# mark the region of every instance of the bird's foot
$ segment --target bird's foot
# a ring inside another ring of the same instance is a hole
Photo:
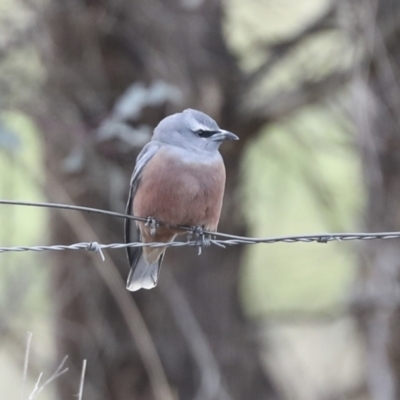
[[[197,225],[198,226],[193,226],[189,232],[188,230],[188,240],[191,241],[194,235],[195,246],[198,248],[198,255],[201,255],[203,246],[209,246],[210,244],[210,238],[206,237],[204,231],[202,227]]]
[[[154,217],[148,216],[145,225],[146,226],[150,227],[150,234],[151,236],[155,236],[157,228],[159,227],[159,223],[157,221]]]

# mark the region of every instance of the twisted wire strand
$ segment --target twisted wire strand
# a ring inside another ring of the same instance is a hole
[[[206,239],[202,241],[173,242],[167,243],[160,242],[144,243],[139,242],[125,243],[100,244],[97,242],[84,242],[67,245],[29,246],[24,246],[0,247],[0,253],[7,252],[14,252],[35,251],[35,252],[52,250],[56,251],[71,250],[84,250],[97,252],[101,254],[103,259],[102,249],[121,249],[129,247],[181,247],[186,246],[197,247],[213,245],[222,247],[245,244],[272,244],[281,242],[284,243],[309,243],[313,242],[318,243],[326,243],[334,241],[374,240],[379,239],[385,240],[392,239],[400,239],[400,232],[379,232],[377,233],[358,233],[336,234],[325,234],[290,236],[263,238],[248,238],[238,237],[234,239],[221,240],[213,239]]]

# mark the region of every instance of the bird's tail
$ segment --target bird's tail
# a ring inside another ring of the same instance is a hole
[[[126,288],[130,291],[136,291],[142,288],[145,289],[151,289],[155,287],[158,282],[158,278],[164,253],[162,253],[156,262],[152,263],[147,263],[142,255],[135,267],[131,268],[128,276],[127,281]]]

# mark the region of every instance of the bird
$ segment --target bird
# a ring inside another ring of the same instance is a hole
[[[163,243],[171,243],[178,234],[188,233],[178,226],[191,227],[193,232],[201,236],[203,231],[216,232],[221,213],[226,177],[225,166],[219,150],[221,143],[227,140],[239,140],[238,136],[231,132],[221,129],[213,119],[203,112],[192,109],[187,109],[181,112],[165,117],[155,128],[150,142],[145,145],[137,157],[135,166],[131,179],[126,214],[142,218],[134,222],[130,219],[125,219],[125,242],[130,244],[132,236],[139,238],[142,243],[158,242]],[[152,289],[157,285],[161,266],[167,247],[126,247],[130,268],[126,288],[130,291],[136,291],[140,289]]]

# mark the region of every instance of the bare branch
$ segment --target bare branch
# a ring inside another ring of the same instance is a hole
[[[36,395],[39,389],[39,385],[42,377],[43,375],[42,371],[39,375],[34,387],[34,388],[29,397],[29,400],[33,400]]]
[[[278,62],[291,51],[308,36],[319,32],[331,29],[335,27],[335,20],[336,6],[333,1],[330,6],[318,18],[307,25],[293,36],[277,43],[273,45],[263,43],[259,46],[262,50],[267,52],[265,61],[254,71],[245,78],[244,84],[243,88],[245,92],[250,90],[260,82],[276,64]]]
[[[82,400],[84,384],[85,376],[87,362],[86,358],[85,360],[83,360],[81,376],[78,395],[78,400]]]
[[[173,400],[174,397],[172,393],[160,359],[155,346],[148,329],[138,307],[131,296],[127,292],[119,274],[117,266],[109,259],[100,265],[98,257],[94,253],[90,253],[93,262],[99,274],[110,291],[115,300],[118,305],[132,336],[136,342],[139,353],[142,359],[150,380],[154,396],[158,400]],[[66,210],[61,210],[61,214],[65,221],[77,237],[93,237],[99,239],[91,225],[81,213],[77,213],[73,216],[66,213]],[[52,174],[49,170],[47,178],[52,188],[51,199],[60,201],[72,203],[72,200],[67,193],[64,188]]]
[[[175,320],[187,342],[193,356],[196,361],[201,373],[201,383],[194,398],[195,400],[210,399],[232,400],[231,396],[223,385],[222,380],[221,372],[209,343],[199,323],[196,319],[188,301],[181,289],[170,273],[167,273],[168,285],[168,290],[164,290],[164,294],[170,305],[171,312],[174,316]]]
[[[266,96],[260,99],[254,100],[249,93],[242,99],[238,108],[242,121],[255,121],[256,125],[261,126],[265,123],[281,118],[285,115],[293,112],[302,107],[316,102],[320,100],[324,97],[335,92],[351,79],[351,71],[338,71],[327,76],[319,80],[308,80],[303,82],[297,87],[291,90],[282,91],[273,98]]]
[[[26,349],[24,361],[23,376],[21,394],[21,400],[24,400],[25,390],[27,378],[28,368],[30,349],[32,337],[32,332],[28,332],[27,335]]]
[[[39,386],[43,373],[40,373],[40,374],[34,388],[29,397],[29,400],[34,400],[38,394],[42,392],[49,384],[62,375],[68,371],[68,367],[63,369],[63,367],[65,363],[69,356],[65,356],[58,367],[54,372],[49,378],[49,379],[44,382],[43,385]]]

